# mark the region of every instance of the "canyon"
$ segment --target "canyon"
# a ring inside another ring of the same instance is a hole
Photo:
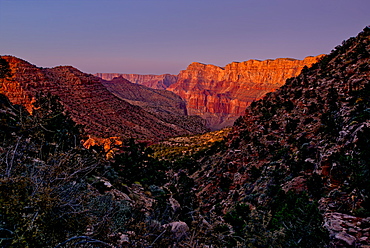
[[[298,75],[303,67],[308,67],[317,62],[323,55],[312,57],[307,57],[301,60],[286,58],[280,58],[273,60],[250,60],[242,62],[233,62],[223,67],[195,62],[190,64],[186,70],[182,70],[178,75],[162,74],[164,75],[146,75],[130,74],[108,73],[97,73],[96,76],[108,81],[118,77],[122,77],[133,83],[147,86],[156,89],[166,89],[179,95],[186,103],[186,107],[188,115],[193,116],[199,116],[207,121],[207,126],[212,130],[218,130],[227,126],[232,126],[235,120],[244,113],[245,109],[252,102],[261,98],[267,93],[275,90],[284,84],[286,79],[293,77]],[[125,88],[121,87],[120,91],[124,92]]]
[[[230,69],[196,63],[189,65],[200,70],[184,70],[182,78],[168,88],[174,88],[178,82],[192,90],[192,82],[202,79],[207,84],[231,85],[227,94],[238,96],[237,86],[230,81],[247,82],[247,75],[263,78],[263,82],[254,86],[256,96],[262,91],[272,90],[250,104],[236,120],[233,127],[207,133],[166,138],[184,129],[175,124],[181,120],[167,121],[160,114],[187,116],[189,111],[186,100],[172,92],[149,88],[143,85],[132,83],[120,76],[108,81],[79,71],[72,67],[39,68],[23,60],[10,56],[0,56],[0,238],[3,247],[68,247],[96,243],[103,247],[347,247],[370,248],[370,27],[366,27],[360,34],[345,41],[308,68],[291,65],[300,62],[290,59],[260,61],[266,68],[268,63],[275,63],[276,74],[262,71],[232,73]],[[106,126],[109,137],[119,132],[126,134],[124,140],[91,139],[87,147],[76,141],[87,134],[80,132],[70,117],[86,125],[86,131],[101,133],[99,121]],[[40,102],[37,96],[40,91],[49,92],[59,97],[67,112],[48,101]],[[289,78],[276,90],[274,82],[281,77],[282,68],[286,68],[285,74],[300,72],[297,76]],[[239,93],[243,96],[251,89],[243,86]],[[148,143],[148,138],[158,136],[158,141]],[[258,61],[246,61],[241,64],[254,64]],[[245,65],[231,63],[237,68]],[[155,101],[167,103],[158,106]],[[250,80],[254,85],[257,79]]]
[[[76,122],[84,125],[91,135],[102,137],[123,136],[152,140],[157,140],[172,136],[202,133],[211,130],[218,130],[227,126],[232,126],[236,119],[243,114],[246,108],[252,102],[261,98],[267,93],[275,90],[284,84],[286,79],[298,75],[301,69],[318,61],[322,56],[310,57],[300,60],[283,58],[263,61],[253,60],[241,62],[234,62],[222,67],[194,62],[176,76],[168,74],[158,75],[143,75],[110,73],[86,74],[70,66],[60,66],[53,68],[39,68],[23,60],[10,56],[2,56],[10,66],[11,76],[1,80],[1,93],[5,94],[13,103],[23,105],[31,113],[35,94],[40,91],[47,91],[59,96],[61,100]]]

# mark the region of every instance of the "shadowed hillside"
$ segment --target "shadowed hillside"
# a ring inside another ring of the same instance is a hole
[[[138,106],[147,112],[153,114],[159,119],[166,123],[174,125],[176,127],[183,129],[183,133],[188,132],[188,134],[202,133],[208,131],[205,120],[198,116],[187,116],[187,110],[185,101],[175,94],[166,90],[149,88],[143,85],[135,84],[132,83],[122,77],[117,77],[110,81],[101,80],[102,84],[113,94],[119,98],[133,105]]]

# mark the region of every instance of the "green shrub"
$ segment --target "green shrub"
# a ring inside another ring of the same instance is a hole
[[[271,220],[270,227],[271,231],[278,230],[284,230],[285,239],[281,240],[283,247],[324,247],[328,242],[328,233],[322,226],[323,220],[318,208],[317,203],[310,201],[306,194],[296,194],[290,191],[284,197],[280,197],[277,205]]]

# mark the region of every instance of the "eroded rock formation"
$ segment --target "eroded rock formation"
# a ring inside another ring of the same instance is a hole
[[[321,56],[315,57],[308,57],[303,60],[299,60],[282,58],[278,59],[261,61],[257,60],[251,60],[243,62],[233,62],[223,67],[203,64],[195,62],[189,65],[187,69],[180,72],[177,82],[169,86],[168,90],[172,91],[182,97],[186,101],[189,115],[199,115],[208,121],[209,125],[212,129],[218,129],[233,124],[237,117],[243,114],[246,108],[252,101],[257,100],[267,93],[273,91],[284,84],[286,79],[298,75],[304,66],[309,66],[317,61]]]

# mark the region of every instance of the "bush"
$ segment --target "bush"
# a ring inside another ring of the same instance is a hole
[[[292,192],[288,192],[285,196],[279,198],[279,202],[271,220],[270,227],[271,231],[278,230],[283,230],[285,238],[280,241],[284,247],[324,247],[328,242],[328,233],[322,226],[323,220],[318,208],[317,203],[310,201],[306,194],[296,194]]]
[[[112,163],[112,166],[116,172],[117,171],[119,176],[128,184],[131,184],[135,182],[139,182],[145,186],[156,185],[160,185],[164,184],[164,180],[166,177],[166,170],[168,166],[166,161],[160,161],[150,156],[153,151],[151,148],[146,147],[146,144],[137,142],[133,139],[129,139],[124,142],[122,147],[115,157]]]

